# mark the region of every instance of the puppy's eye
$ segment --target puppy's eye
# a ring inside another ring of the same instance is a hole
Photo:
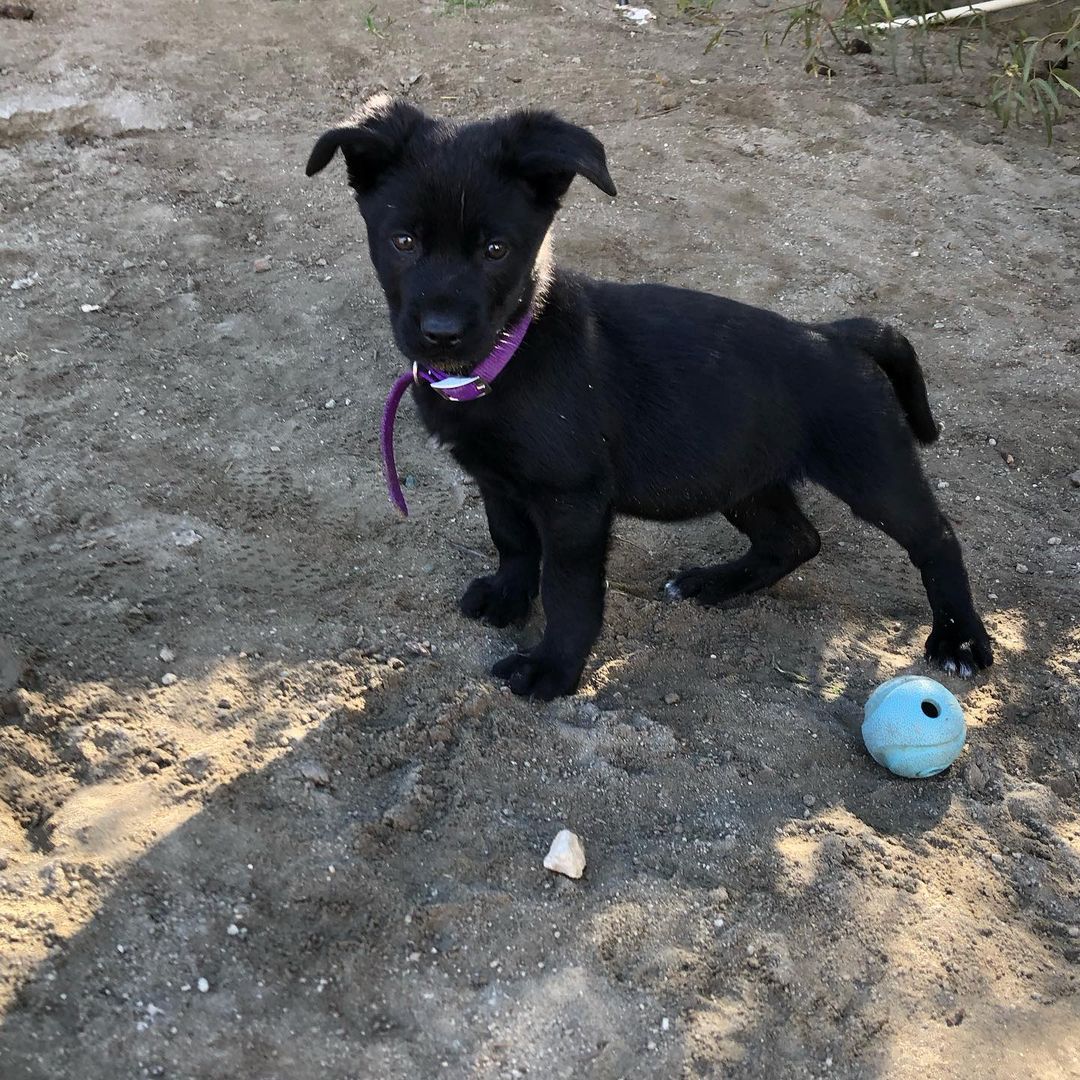
[[[485,257],[490,260],[495,261],[504,258],[508,252],[508,247],[505,243],[498,241],[493,241],[488,243],[485,249]]]
[[[405,253],[410,253],[414,251],[416,246],[416,242],[413,236],[402,232],[391,237],[391,241],[396,249],[400,252]]]

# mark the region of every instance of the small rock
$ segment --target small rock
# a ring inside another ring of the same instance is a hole
[[[163,646],[159,652],[159,658],[166,663],[172,662],[176,657],[175,651],[167,646]]]
[[[85,314],[97,312],[101,310],[101,305],[85,303],[80,306],[80,310]]]
[[[805,806],[809,808],[814,806],[816,802],[815,796],[809,794],[803,795],[803,802]]]
[[[964,780],[970,790],[977,793],[981,792],[985,789],[988,782],[988,777],[979,766],[975,762],[971,762],[964,771]]]
[[[999,450],[999,454],[1006,465],[1006,466],[1011,467],[1015,465],[1015,459],[1012,454],[1004,450]]]
[[[680,100],[677,94],[671,93],[666,93],[660,96],[660,105],[663,110],[668,111],[675,109],[680,104]]]
[[[681,699],[679,694],[675,692],[669,692],[664,699],[665,703],[669,705],[674,705],[679,703]]]
[[[335,399],[332,398],[327,400],[324,404],[324,408],[328,410],[335,408],[337,403]]]
[[[1004,861],[1003,856],[999,853],[995,852],[990,855],[991,862],[998,866],[1002,865]]]
[[[585,702],[576,710],[576,718],[580,726],[592,726],[596,724],[600,717],[601,711],[599,707],[593,702]]]
[[[166,687],[173,685],[178,682],[178,677],[175,673],[167,672],[161,678],[161,684]]]
[[[1018,573],[1025,574],[1029,573],[1029,569],[1027,565],[1019,562],[1016,566],[1016,570]]]
[[[1069,475],[1069,481],[1073,487],[1080,488],[1080,468]]]
[[[234,923],[230,923],[227,928],[226,932],[228,936],[237,936],[240,932],[238,926]]]
[[[580,879],[586,866],[585,852],[580,838],[569,830],[563,829],[555,837],[543,862],[545,868],[574,879]]]
[[[319,787],[325,787],[330,785],[330,777],[326,769],[321,765],[315,762],[302,762],[299,767],[299,772],[302,778]]]
[[[942,480],[938,482],[937,487],[941,490],[949,488],[949,481]]]
[[[209,990],[209,985],[208,980],[204,977],[200,977],[197,981],[196,985],[199,992],[202,993],[207,993]]]
[[[1048,545],[1053,546],[1060,545],[1062,541],[1061,537],[1057,536],[1051,536],[1048,540]]]
[[[1073,925],[1068,927],[1066,931],[1067,936],[1074,939],[1080,937],[1080,926]]]
[[[256,273],[263,273],[268,272],[271,268],[271,260],[267,257],[261,257],[253,261],[253,268]]]
[[[171,535],[175,546],[179,548],[190,548],[200,543],[203,538],[198,532],[193,529],[182,529],[173,531]]]

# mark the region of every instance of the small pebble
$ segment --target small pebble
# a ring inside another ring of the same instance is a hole
[[[940,489],[945,489],[949,487],[949,483],[944,480],[938,481],[937,487]]]
[[[159,652],[159,658],[164,662],[168,663],[172,661],[176,658],[175,652],[167,646],[164,646]]]
[[[586,866],[585,852],[580,838],[569,830],[563,829],[555,837],[543,862],[544,868],[574,879],[580,879]]]
[[[271,260],[266,257],[255,259],[253,263],[253,268],[256,273],[263,273],[269,271],[271,268]]]
[[[324,787],[330,785],[330,777],[326,769],[316,762],[302,762],[299,768],[299,771],[302,778],[319,787]]]
[[[167,672],[162,676],[160,681],[163,686],[169,686],[173,685],[178,681],[178,677],[175,673]]]
[[[1080,488],[1080,469],[1079,469],[1070,474],[1069,478],[1070,482],[1073,487]]]
[[[1048,539],[1048,545],[1053,546],[1060,545],[1062,541],[1061,537],[1053,536]]]
[[[172,538],[175,545],[180,548],[189,548],[193,547],[201,542],[203,538],[195,529],[181,529],[173,531]]]
[[[1028,573],[1029,569],[1027,565],[1022,563],[1017,563],[1016,568],[1017,572],[1024,574]]]
[[[237,936],[240,932],[238,926],[234,923],[230,923],[227,928],[227,934],[230,936]]]
[[[197,981],[196,987],[200,993],[207,993],[209,990],[209,984],[207,979],[201,976]]]
[[[803,795],[803,802],[806,807],[812,807],[815,805],[816,801],[815,797],[809,794]]]
[[[669,705],[674,705],[679,703],[681,699],[679,694],[675,692],[669,692],[664,699],[665,703]]]

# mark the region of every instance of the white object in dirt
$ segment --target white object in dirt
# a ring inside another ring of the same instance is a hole
[[[974,16],[1031,4],[1036,0],[987,0],[915,16],[901,17],[890,21],[871,24],[871,30],[885,30],[916,27],[951,22],[961,18]]]
[[[172,532],[172,538],[175,545],[180,548],[189,548],[194,546],[201,542],[203,538],[195,529],[179,529]]]
[[[574,879],[580,879],[586,866],[585,852],[580,838],[568,829],[563,829],[555,837],[543,863],[545,868]]]
[[[643,26],[650,21],[655,20],[656,16],[651,10],[646,7],[642,7],[624,6],[620,5],[617,9],[623,16],[633,23],[639,26]]]
[[[177,683],[178,677],[175,673],[167,672],[161,678],[161,684],[166,687],[171,686]]]

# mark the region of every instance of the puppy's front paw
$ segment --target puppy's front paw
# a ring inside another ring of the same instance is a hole
[[[477,578],[472,581],[461,598],[460,609],[467,617],[484,621],[498,628],[522,621],[528,616],[532,597],[527,587],[514,578],[502,578],[497,574]]]
[[[492,670],[492,674],[507,681],[513,693],[546,701],[556,697],[571,694],[576,690],[581,674],[581,667],[574,668],[537,652],[512,654],[495,664]]]
[[[926,659],[939,665],[950,674],[956,674],[964,678],[971,678],[977,671],[990,667],[993,662],[992,643],[981,623],[965,628],[954,622],[944,626],[934,626],[925,646]]]

